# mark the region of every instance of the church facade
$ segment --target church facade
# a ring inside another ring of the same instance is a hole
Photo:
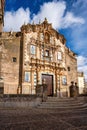
[[[20,32],[2,32],[0,38],[0,76],[3,82],[4,89],[4,93],[9,94],[17,94],[18,92],[24,94],[35,94],[36,85],[44,83],[42,82],[44,81],[48,86],[48,95],[51,96],[55,95],[59,92],[61,92],[62,96],[66,96],[67,92],[69,96],[69,86],[71,81],[73,81],[77,82],[77,61],[74,53],[66,47],[66,40],[63,35],[59,34],[56,30],[53,29],[52,24],[47,23],[49,22],[45,18],[44,22],[37,24],[31,24],[23,25]]]
[[[62,95],[64,97],[69,96],[69,88],[71,81],[77,82],[77,62],[75,53],[70,50],[70,49],[66,47],[66,41],[65,37],[55,30],[52,26],[52,24],[48,23],[47,19],[45,17],[45,19],[42,23],[36,24],[31,24],[23,25],[20,32],[1,32],[0,35],[0,83],[4,88],[4,94],[15,94],[19,93],[24,94],[35,94],[36,92],[36,86],[43,83],[47,84],[48,88],[47,89],[48,96],[54,96],[59,94],[57,93],[61,93],[61,97]]]

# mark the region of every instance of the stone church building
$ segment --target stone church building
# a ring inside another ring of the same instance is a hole
[[[61,92],[61,96],[66,97],[64,96],[69,96],[69,87],[71,83],[71,81],[77,82],[77,61],[75,53],[70,50],[70,49],[66,47],[66,40],[64,36],[58,32],[53,28],[51,23],[49,23],[45,17],[44,21],[41,23],[35,24],[31,24],[23,25],[20,32],[3,32],[2,30],[4,19],[3,21],[4,13],[4,0],[0,0],[0,86],[4,86],[4,94],[15,94],[19,93],[24,94],[35,94],[36,86],[39,84],[46,83],[48,87],[47,89],[48,93],[48,96],[54,96]]]

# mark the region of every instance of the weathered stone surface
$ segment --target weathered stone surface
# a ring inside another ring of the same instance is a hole
[[[41,24],[32,25],[34,24],[23,25],[21,28],[21,32],[5,32],[1,33],[0,42],[0,76],[3,80],[4,88],[4,93],[7,94],[15,94],[19,93],[26,94],[35,94],[36,85],[38,84],[42,84],[42,76],[45,75],[51,77],[51,83],[49,87],[49,93],[52,92],[51,96],[52,95],[57,95],[59,91],[63,97],[65,96],[69,96],[69,86],[71,81],[77,82],[77,61],[74,53],[67,48],[65,44],[66,40],[63,35],[59,34],[56,30],[54,30],[51,24],[49,24],[46,18]],[[49,80],[49,77],[48,79],[45,80]]]
[[[4,95],[0,96],[0,108],[5,107],[3,108],[8,108],[6,107],[10,108],[14,107],[13,108],[19,107],[17,108],[25,108],[29,107],[27,108],[33,107],[37,107],[42,101],[42,97],[34,95],[13,95],[9,94],[11,95]]]
[[[16,130],[22,129],[20,130],[87,130],[87,110],[86,106],[85,109],[75,109],[73,110],[67,109],[67,111],[64,109],[58,109],[51,108],[53,109],[47,109],[25,108],[19,108],[15,107],[17,108],[0,108],[0,130],[5,130],[9,129]]]

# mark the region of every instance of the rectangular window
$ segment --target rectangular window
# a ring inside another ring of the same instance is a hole
[[[51,59],[49,50],[45,50],[44,53],[44,60],[51,61]]]
[[[35,55],[36,53],[36,46],[32,45],[31,44],[30,49],[31,54]]]
[[[34,74],[34,86],[36,86],[37,82],[37,76],[35,72]]]
[[[49,56],[49,50],[46,50],[45,52],[45,56]]]
[[[12,60],[13,62],[17,62],[17,58],[15,57],[13,57]]]
[[[30,72],[27,72],[26,70],[25,75],[25,82],[30,82]]]
[[[67,84],[67,77],[66,76],[62,76],[62,84],[65,85]]]
[[[70,67],[67,67],[68,71],[70,71]]]
[[[58,60],[62,60],[62,53],[59,51],[57,54],[57,58]]]

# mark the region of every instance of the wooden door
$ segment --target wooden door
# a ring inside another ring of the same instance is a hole
[[[53,76],[51,75],[42,74],[42,82],[45,78],[45,81],[47,85],[47,89],[48,93],[47,91],[48,96],[53,96]]]

